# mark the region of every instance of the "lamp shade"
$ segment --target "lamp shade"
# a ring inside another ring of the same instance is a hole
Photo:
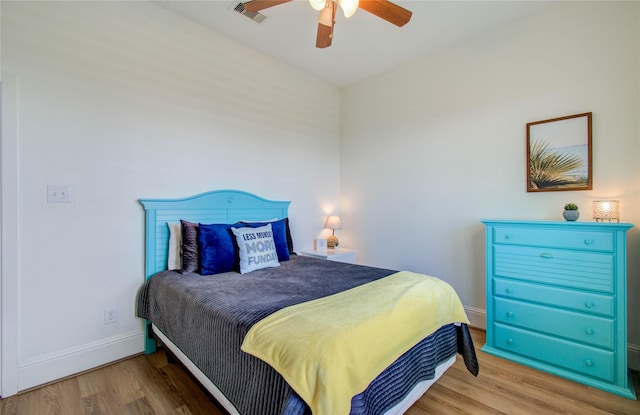
[[[619,222],[619,200],[599,200],[593,202],[593,218],[597,221],[602,221],[606,220],[610,222],[614,220]]]
[[[325,225],[325,228],[328,229],[337,230],[342,229],[342,226],[340,217],[336,215],[332,215],[327,218]]]

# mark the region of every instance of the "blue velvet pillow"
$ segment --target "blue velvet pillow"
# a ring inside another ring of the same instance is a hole
[[[245,226],[254,228],[264,226],[271,223],[272,229],[273,237],[279,262],[287,261],[290,260],[290,252],[287,240],[287,219],[279,219],[281,220],[262,222],[242,222]]]
[[[232,226],[238,227],[238,224],[199,224],[198,231],[198,242],[200,266],[199,271],[201,275],[209,275],[238,270],[238,251],[234,236],[231,230]]]

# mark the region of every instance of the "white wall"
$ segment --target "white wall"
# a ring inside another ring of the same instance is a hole
[[[15,265],[15,273],[2,275],[4,285],[14,282],[18,296],[17,315],[4,316],[3,327],[18,336],[3,336],[4,350],[17,349],[15,373],[3,360],[3,395],[11,394],[12,384],[21,390],[143,350],[142,321],[134,316],[135,295],[144,278],[144,213],[137,199],[149,197],[182,197],[214,189],[242,189],[273,200],[293,200],[290,211],[294,242],[301,249],[319,233],[327,207],[333,209],[339,197],[339,94],[338,89],[187,21],[149,2],[2,2],[2,68],[5,79],[16,79],[18,136],[3,136],[3,144],[17,143],[17,173],[13,175],[19,199],[5,201],[18,209],[4,224],[17,223],[17,254],[2,261]],[[47,184],[72,186],[72,204],[47,204],[46,199]],[[118,307],[118,324],[103,325],[103,310],[108,307]]]
[[[341,245],[359,248],[359,260],[373,265],[414,270],[442,277],[455,285],[468,309],[480,317],[484,309],[484,255],[482,218],[560,219],[563,204],[576,201],[588,221],[591,200],[612,196],[622,200],[622,220],[640,225],[640,12],[638,4],[562,3],[518,23],[505,26],[449,50],[342,91],[186,21],[153,4],[134,2],[6,2],[2,3],[2,80],[10,80],[9,97],[2,110],[16,105],[17,133],[2,136],[3,149],[16,145],[17,164],[3,166],[3,232],[18,236],[12,257],[2,257],[2,285],[17,292],[17,315],[3,314],[3,332],[15,330],[16,338],[3,335],[3,354],[17,350],[9,368],[3,363],[3,394],[8,380],[20,390],[142,350],[141,323],[134,316],[135,291],[143,279],[143,212],[136,199],[143,197],[178,197],[218,188],[240,188],[272,199],[294,199],[290,210],[297,247],[308,247],[341,194]],[[594,191],[526,194],[524,184],[524,127],[527,122],[589,111],[594,113]],[[640,351],[640,231],[634,228],[629,237],[630,342]],[[72,204],[46,204],[46,184],[67,184],[73,188]],[[103,325],[103,308],[118,306],[119,323]]]
[[[565,202],[578,203],[583,220],[591,220],[591,201],[604,197],[621,200],[622,220],[640,226],[640,19],[639,2],[559,2],[550,8],[402,68],[346,88],[341,93],[341,209],[344,228],[339,236],[343,245],[360,248],[359,259],[373,265],[418,271],[441,277],[456,287],[475,324],[484,324],[485,296],[484,226],[479,221],[484,218],[560,219]],[[525,187],[525,123],[591,111],[593,115],[593,191],[527,193]],[[640,353],[640,229],[634,228],[629,235],[629,342]],[[633,364],[640,369],[640,361]]]

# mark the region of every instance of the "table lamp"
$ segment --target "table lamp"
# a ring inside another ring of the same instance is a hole
[[[607,220],[609,223],[613,220],[619,222],[619,200],[599,200],[593,202],[593,217],[597,222]]]

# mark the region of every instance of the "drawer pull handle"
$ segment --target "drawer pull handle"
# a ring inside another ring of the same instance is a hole
[[[514,313],[510,311],[506,313],[507,317],[513,317]]]
[[[588,308],[592,308],[594,305],[595,304],[591,301],[587,301],[586,300],[585,305]]]
[[[546,258],[553,258],[553,255],[549,253],[543,253],[539,255],[541,256],[539,257]]]
[[[590,367],[593,366],[593,362],[590,360],[586,360],[585,363],[585,365]]]
[[[591,245],[593,242],[593,240],[591,239],[585,239],[584,241],[585,245]]]
[[[512,344],[513,343],[513,339],[507,339],[507,344]]]
[[[511,235],[509,234],[507,234],[503,237],[507,240],[510,240],[511,239]]]
[[[510,294],[513,293],[513,288],[508,288],[507,287],[506,292]]]
[[[591,328],[586,328],[585,331],[586,334],[589,335],[593,334],[593,329]]]

